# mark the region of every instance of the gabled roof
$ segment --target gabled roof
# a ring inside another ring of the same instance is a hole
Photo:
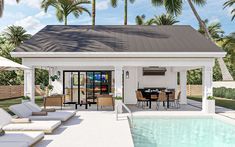
[[[94,30],[91,26],[72,26],[52,25],[48,25],[36,34],[29,40],[24,42],[24,43],[14,50],[14,52],[224,52],[212,42],[204,37],[190,26],[176,26],[178,25],[170,26],[133,26],[135,25],[127,26],[95,26]]]

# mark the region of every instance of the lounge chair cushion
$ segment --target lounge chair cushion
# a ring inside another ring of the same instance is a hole
[[[44,136],[44,133],[42,132],[6,132],[6,134],[5,135],[0,137],[0,142],[23,142],[27,144],[27,146],[30,146],[36,143],[41,140]],[[16,146],[18,147],[18,145]]]
[[[0,120],[1,126],[0,126],[3,130],[8,131],[43,131],[45,133],[52,133],[54,129],[56,129],[61,123],[61,121],[34,121],[30,121],[30,119],[26,118],[20,119],[12,119],[11,115],[4,110],[0,108]],[[7,120],[8,118],[8,121],[6,122],[3,121]],[[28,122],[29,120],[30,122]],[[29,123],[26,123],[27,122]]]
[[[57,112],[48,112],[48,115],[46,116],[30,116],[28,117],[32,120],[57,120],[66,121],[76,114],[76,112],[74,111],[61,111]]]
[[[33,122],[26,124],[28,123],[23,123],[15,124],[17,123],[9,124],[3,127],[3,130],[8,131],[43,131],[45,133],[52,133],[54,129],[55,129],[62,123],[59,121],[31,121]]]
[[[32,116],[46,116],[48,113],[44,111],[40,111],[42,112],[32,112]]]
[[[46,109],[42,109],[42,111],[51,112],[55,112],[57,110],[53,108],[48,108]]]
[[[33,112],[41,112],[42,110],[42,108],[41,108],[37,105],[35,103],[29,102],[24,102],[26,103],[22,103],[27,107]]]
[[[11,121],[11,123],[31,123],[31,120],[28,118],[20,118],[14,119],[14,117]]]
[[[27,107],[23,104],[15,104],[17,105],[13,105],[9,107],[10,110],[19,117],[22,118],[29,118],[27,117],[31,116],[33,111],[32,111]]]
[[[27,143],[25,142],[16,142],[2,141],[4,142],[0,142],[0,147],[28,147]]]
[[[50,112],[54,112],[57,110],[53,108],[47,109],[43,109],[34,103],[30,102],[26,102],[26,103],[23,104],[25,105],[29,108],[34,112],[39,112],[43,111]]]
[[[10,123],[12,119],[11,115],[1,108],[0,109],[0,117],[1,115],[0,120],[0,128],[1,128],[6,125]]]

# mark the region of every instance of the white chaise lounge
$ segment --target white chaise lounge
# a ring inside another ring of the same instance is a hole
[[[8,131],[4,134],[6,135],[0,136],[0,146],[3,147],[27,147],[35,145],[35,144],[44,138],[44,133],[42,132],[8,132]],[[8,145],[6,146],[1,146],[3,145]],[[16,146],[13,146],[14,145]]]
[[[19,104],[10,106],[9,109],[15,114],[19,117],[22,118],[28,118],[32,120],[59,120],[63,122],[66,121],[72,117],[76,114],[76,111],[70,111],[64,110],[53,112],[48,112],[46,116],[32,116],[32,113],[35,112],[41,112],[42,110],[41,108],[36,105],[32,103],[22,103],[24,104]]]
[[[14,120],[11,115],[6,112],[6,111],[1,108],[0,109],[0,126],[3,130],[8,131],[43,131],[43,132],[48,134],[53,132],[56,128],[60,126],[61,122],[62,121],[33,121],[24,123],[18,123],[14,122]],[[15,120],[17,120],[16,118]]]
[[[28,147],[27,143],[25,142],[16,142],[2,141],[4,142],[0,142],[0,147]]]

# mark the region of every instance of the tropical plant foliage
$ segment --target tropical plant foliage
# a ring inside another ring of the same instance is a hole
[[[211,36],[214,41],[221,41],[223,38],[224,32],[221,27],[222,27],[220,22],[213,22],[209,24],[209,20],[207,18],[204,22],[206,25]],[[201,25],[199,23],[199,30],[198,30],[201,34],[205,35],[205,32]]]
[[[151,19],[151,21],[153,24],[160,25],[173,25],[179,22],[180,21],[177,21],[175,17],[173,15],[167,14],[163,14],[159,16],[155,16],[155,18]]]
[[[24,41],[28,39],[31,35],[26,32],[22,27],[21,27],[12,26],[8,28],[16,27],[16,28],[21,28],[19,29],[21,33],[11,33],[11,31],[6,33],[6,32],[1,35],[0,38],[0,56],[7,58],[13,61],[21,64],[21,62],[22,62],[20,58],[15,58],[11,57],[10,52],[12,52],[14,49],[16,47],[22,43]],[[18,85],[23,84],[23,71],[1,71],[0,74],[0,85]],[[42,82],[47,84],[48,82],[49,77],[48,75],[48,71],[40,69],[36,69],[35,73],[35,84],[39,85]],[[15,29],[15,28],[13,29],[14,31]]]
[[[163,14],[150,19],[146,21],[145,20],[145,16],[144,14],[140,16],[138,16],[140,15],[136,16],[136,24],[139,25],[175,25],[173,24],[180,22],[178,21],[177,21],[175,17],[169,14]]]
[[[14,46],[18,46],[25,41],[31,38],[31,35],[26,33],[26,31],[23,27],[19,26],[16,26],[12,25],[14,26],[9,26],[4,33],[4,35],[9,42],[10,43],[14,45]]]
[[[232,20],[234,20],[235,16],[235,7],[233,7],[235,4],[235,0],[228,0],[228,1],[224,3],[224,8],[229,7],[233,8],[232,9],[231,12],[232,16]]]
[[[219,97],[231,99],[235,99],[234,95],[235,97],[235,89],[231,88],[219,87],[221,88],[213,88],[213,94],[215,97]]]
[[[90,1],[88,0],[43,0],[41,4],[41,8],[43,8],[46,13],[48,9],[51,6],[55,8],[56,10],[56,16],[59,22],[64,22],[64,23],[66,26],[68,22],[67,20],[69,15],[72,13],[75,18],[77,18],[85,12],[91,15],[89,10],[81,5],[86,4],[90,4]]]

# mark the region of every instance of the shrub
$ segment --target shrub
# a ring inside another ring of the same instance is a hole
[[[218,97],[231,99],[235,99],[235,89],[231,88],[219,87],[221,88],[213,88],[213,96]]]

